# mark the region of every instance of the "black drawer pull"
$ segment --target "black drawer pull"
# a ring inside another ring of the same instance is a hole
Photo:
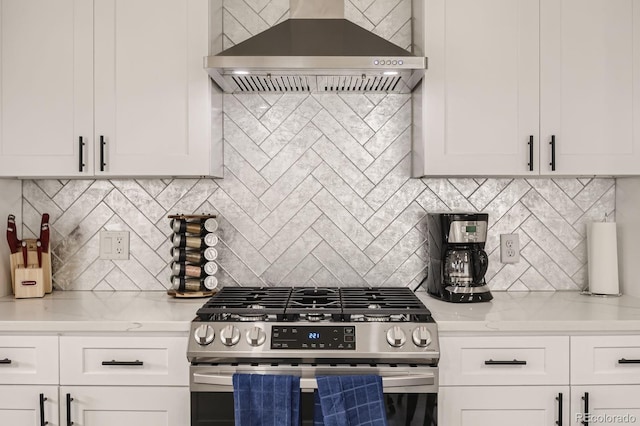
[[[137,361],[120,361],[112,360],[110,361],[102,361],[102,365],[105,366],[143,366],[143,361],[135,360]]]
[[[66,396],[67,417],[67,426],[71,426],[75,423],[71,420],[71,403],[73,400],[73,399],[69,393],[67,393]]]
[[[582,425],[586,426],[589,425],[589,421],[587,417],[589,413],[589,393],[585,392],[583,397],[581,398],[584,402],[584,404],[583,421],[581,421]]]
[[[624,358],[622,358],[618,360],[619,365],[620,364],[640,364],[640,359],[630,359],[628,360]]]
[[[85,143],[83,142],[83,138],[81,135],[79,138],[79,172],[83,172],[85,166],[84,159],[84,149]]]
[[[508,360],[497,360],[495,361],[491,359],[489,360],[485,360],[484,363],[486,365],[525,365],[528,363],[525,361],[517,360],[515,359],[510,361]]]
[[[534,159],[533,161],[534,153],[534,136],[530,135],[528,144],[529,152],[529,164],[528,162],[529,171],[533,171],[534,169]]]
[[[551,162],[548,164],[551,166],[551,170],[554,171],[556,170],[556,144],[555,135],[553,135],[552,134],[550,143],[551,149]]]
[[[0,364],[11,364],[12,362],[12,360],[7,358],[0,360]]]
[[[100,166],[100,170],[101,172],[105,170],[106,163],[105,162],[105,153],[104,151],[106,143],[105,139],[103,135],[101,135],[100,138],[100,160],[99,158]]]
[[[44,396],[45,395],[41,393],[39,396],[40,412],[40,426],[44,426],[50,423],[46,420],[45,422],[44,402],[48,399]]]
[[[558,402],[558,419],[555,423],[559,426],[563,426],[563,394],[558,392],[558,397],[557,395],[556,399]]]

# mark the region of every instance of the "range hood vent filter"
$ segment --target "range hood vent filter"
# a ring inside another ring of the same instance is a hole
[[[320,93],[324,92],[337,93],[406,93],[410,91],[400,75],[386,76],[353,76],[349,75],[323,76],[268,75],[232,75],[225,78],[230,93]]]

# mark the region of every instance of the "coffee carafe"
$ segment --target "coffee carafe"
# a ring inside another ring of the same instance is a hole
[[[427,222],[429,259],[428,274],[426,280],[428,293],[434,297],[451,302],[479,302],[488,301],[493,298],[485,281],[485,276],[488,266],[488,256],[484,249],[488,225],[488,214],[480,213],[439,213],[427,215]]]

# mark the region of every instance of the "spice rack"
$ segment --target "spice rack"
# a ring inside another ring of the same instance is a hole
[[[170,225],[173,232],[170,237],[172,244],[171,253],[172,261],[170,266],[171,270],[171,288],[167,294],[177,297],[209,297],[217,292],[218,282],[216,276],[218,265],[216,261],[218,254],[216,247],[218,243],[218,237],[216,232],[218,228],[218,223],[215,215],[169,215]]]

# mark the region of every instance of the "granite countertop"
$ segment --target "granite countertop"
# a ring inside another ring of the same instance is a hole
[[[513,333],[640,333],[640,299],[628,296],[616,297],[592,297],[581,295],[577,292],[493,292],[494,298],[491,302],[470,304],[452,304],[433,299],[423,291],[418,291],[418,295],[432,312],[442,335],[462,333],[478,333],[482,332]],[[0,297],[0,332],[44,332],[53,333],[76,332],[187,332],[198,308],[202,306],[206,299],[175,299],[162,292],[124,292],[56,291],[40,299],[16,299],[9,297]]]

